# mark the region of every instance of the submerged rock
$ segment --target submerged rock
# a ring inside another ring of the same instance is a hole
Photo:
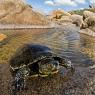
[[[4,34],[0,33],[0,42],[7,38],[8,37]]]

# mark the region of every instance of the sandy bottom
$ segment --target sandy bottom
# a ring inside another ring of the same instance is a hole
[[[58,74],[43,78],[40,77],[27,79],[27,90],[19,91],[21,92],[16,92],[17,95],[95,95],[95,69],[85,68],[87,69],[80,67],[76,67],[76,69],[74,73],[69,72],[66,74],[65,72],[65,76],[63,73],[63,75],[59,73]],[[11,85],[12,79],[10,71],[9,66],[8,64],[0,64],[0,95],[14,95],[12,91],[12,89]]]

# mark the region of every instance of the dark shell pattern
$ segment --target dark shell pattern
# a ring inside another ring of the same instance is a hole
[[[55,56],[55,55],[52,51],[51,49],[46,46],[33,44],[26,44],[24,45],[20,48],[19,48],[15,54],[11,59],[10,62],[10,68],[11,66],[12,70],[19,69],[26,66],[36,63],[36,62],[45,58],[51,58]]]

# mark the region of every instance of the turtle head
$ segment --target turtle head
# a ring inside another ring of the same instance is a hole
[[[46,75],[47,76],[51,74],[57,73],[59,68],[59,62],[53,59],[46,59],[39,62],[39,73],[42,75]]]

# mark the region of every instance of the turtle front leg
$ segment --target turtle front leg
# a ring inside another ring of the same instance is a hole
[[[29,69],[25,68],[21,68],[23,69],[19,69],[16,74],[14,78],[14,80],[12,84],[13,87],[13,91],[19,91],[26,88],[26,77],[29,76]]]
[[[26,82],[25,84],[25,78],[24,77],[20,77],[22,76],[18,73],[20,72],[18,72],[15,77],[13,82],[14,90],[19,91],[20,89],[24,89],[25,87]]]

